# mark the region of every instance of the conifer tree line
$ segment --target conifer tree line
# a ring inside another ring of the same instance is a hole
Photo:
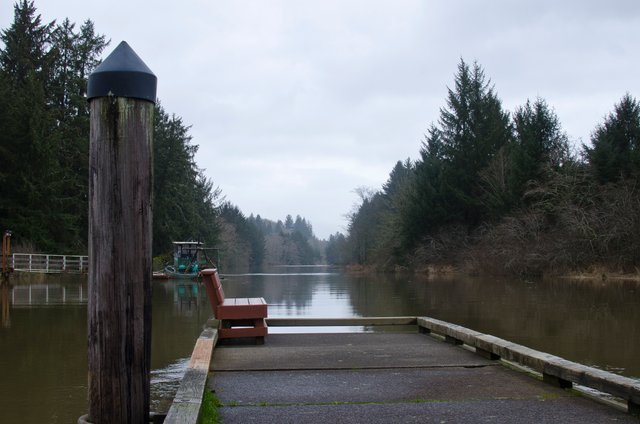
[[[64,246],[64,250],[77,252],[85,247],[87,206],[88,144],[88,107],[85,94],[87,76],[97,64],[99,56],[107,44],[105,37],[96,33],[92,21],[87,21],[78,28],[67,19],[59,23],[43,23],[32,3],[24,1],[15,5],[14,23],[0,35],[3,46],[0,52],[0,172],[0,219],[4,227],[13,230],[16,240],[31,243],[46,250]]]
[[[220,207],[221,237],[221,245],[227,247],[221,261],[223,269],[241,269],[258,270],[265,265],[309,265],[323,262],[324,243],[316,238],[313,232],[312,225],[304,218],[298,215],[293,219],[291,215],[287,215],[284,222],[281,220],[275,221],[261,217],[260,215],[245,217],[238,207],[227,202]]]
[[[637,185],[640,169],[640,103],[629,94],[625,94],[592,133],[590,144],[573,149],[552,107],[542,98],[527,101],[511,113],[505,111],[493,86],[478,63],[469,64],[461,60],[438,120],[428,130],[416,160],[397,161],[381,190],[357,190],[362,202],[350,215],[347,235],[337,233],[329,238],[326,254],[329,263],[370,265],[383,268],[430,268],[449,265],[475,272],[534,274],[584,270],[595,265],[617,271],[634,271],[640,262],[640,213],[640,196]]]
[[[0,170],[0,221],[5,228],[11,229],[17,242],[43,252],[79,254],[86,252],[87,224],[89,115],[86,89],[88,76],[99,63],[101,55],[109,43],[105,36],[97,33],[92,22],[88,20],[78,27],[66,18],[60,23],[53,22],[45,23],[37,12],[33,2],[23,0],[14,5],[14,21],[0,36],[3,46],[0,50],[0,150],[2,166]],[[159,104],[155,110],[154,135],[154,252],[170,249],[170,240],[191,237],[215,239],[218,233],[214,203],[219,193],[197,167],[193,157],[198,147],[191,144],[188,130],[179,117],[167,114]]]
[[[10,27],[0,32],[0,173],[0,226],[13,231],[14,241],[21,248],[38,252],[62,254],[86,254],[88,223],[88,173],[89,111],[86,96],[87,78],[97,66],[109,42],[105,36],[97,33],[91,20],[87,20],[80,27],[66,19],[61,22],[43,22],[32,1],[22,0],[14,5],[14,20]],[[225,201],[221,192],[196,164],[195,158],[198,148],[192,141],[189,130],[180,117],[169,113],[158,102],[154,117],[154,134],[153,251],[156,256],[172,251],[171,241],[197,240],[206,242],[207,246],[221,248],[227,261],[242,267],[260,267],[266,257],[279,256],[291,263],[316,259],[320,256],[268,254],[265,240],[270,234],[264,226],[268,221],[245,217],[237,207]],[[314,239],[310,225],[302,240],[297,241],[301,246]],[[291,231],[279,241],[283,244],[295,236]]]
[[[322,253],[324,250],[324,243],[315,237],[311,223],[299,215],[296,215],[295,221],[290,214],[285,217],[284,223],[281,219],[275,222],[268,219],[264,219],[259,215],[249,217],[250,221],[264,234],[266,250],[265,261],[268,264],[288,265],[311,264],[323,263],[324,259]]]

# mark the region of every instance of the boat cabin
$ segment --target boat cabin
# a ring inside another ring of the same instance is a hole
[[[173,258],[173,265],[175,272],[182,273],[197,273],[205,262],[205,259],[203,253],[204,243],[200,242],[188,241],[186,242],[173,242],[174,249]]]

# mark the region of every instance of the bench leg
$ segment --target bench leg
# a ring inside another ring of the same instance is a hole
[[[236,338],[247,338],[251,337],[254,338],[257,345],[264,344],[264,338],[268,333],[268,328],[264,318],[253,318],[255,319],[243,320],[222,320],[222,324],[219,333],[219,339]]]

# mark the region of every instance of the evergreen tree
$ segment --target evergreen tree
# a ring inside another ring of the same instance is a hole
[[[294,231],[291,235],[291,240],[295,246],[298,253],[298,257],[294,264],[308,265],[315,264],[318,258],[318,254],[311,245],[305,235],[298,231]]]
[[[43,24],[32,1],[22,0],[14,6],[14,23],[0,34],[4,46],[0,51],[0,190],[0,221],[14,232],[17,242],[30,243],[40,251],[60,253],[80,253],[86,249],[87,218],[89,118],[86,90],[88,76],[98,64],[100,55],[108,43],[104,36],[96,34],[93,23],[88,20],[76,31],[75,25],[67,19],[57,26],[54,22]],[[215,243],[218,234],[216,204],[220,193],[197,167],[194,158],[197,150],[180,118],[166,114],[159,105],[155,114],[154,171],[154,252],[159,253],[170,250],[172,240],[193,238]]]
[[[3,130],[0,134],[0,150],[3,166],[0,175],[3,193],[0,197],[0,216],[22,241],[28,241],[43,250],[75,253],[82,252],[86,246],[87,216],[88,135],[89,131],[88,108],[85,96],[86,76],[97,64],[99,55],[106,44],[103,37],[93,33],[93,24],[88,20],[77,34],[68,18],[58,26],[54,22],[43,24],[32,2],[22,1],[14,6],[14,23],[0,35],[5,46],[0,52],[0,89],[7,104],[0,113]],[[30,165],[35,163],[36,173]]]
[[[328,242],[325,249],[325,252],[327,263],[333,265],[347,265],[350,261],[347,247],[348,243],[346,238],[343,234],[338,232],[334,235],[330,235]]]
[[[47,24],[42,23],[41,16],[37,14],[33,1],[22,0],[14,5],[14,20],[9,29],[2,31],[0,38],[3,42],[5,48],[0,51],[0,67],[17,88],[29,88],[45,92],[44,86],[48,80],[51,62],[51,54],[49,50],[52,29],[56,22],[51,22]]]
[[[6,74],[0,69],[0,166],[0,220],[6,226],[11,226],[11,219],[9,213],[13,199],[15,195],[15,191],[9,190],[12,179],[17,167],[13,163],[13,141],[9,135],[14,130],[10,129],[12,125],[10,109],[12,105],[10,94],[11,90]]]
[[[351,256],[356,263],[363,264],[369,263],[375,259],[375,253],[379,240],[379,224],[382,218],[383,203],[382,196],[379,192],[367,188],[361,187],[355,190],[361,200],[360,204],[354,212],[349,217],[348,232],[349,230],[349,244],[351,252]]]
[[[98,65],[100,55],[107,45],[105,37],[94,32],[92,21],[86,21],[77,33],[74,25],[66,18],[61,24],[56,26],[52,33],[52,46],[51,50],[53,63],[50,87],[50,103],[55,127],[49,136],[49,142],[55,146],[56,160],[60,168],[56,180],[59,187],[55,189],[56,197],[61,212],[68,220],[66,237],[61,236],[56,237],[57,244],[77,252],[86,244],[87,226],[87,217],[89,121],[89,112],[86,91],[88,74]]]
[[[294,222],[292,216],[288,214],[286,217],[285,222],[285,228],[290,231],[293,230],[293,226]]]
[[[54,195],[54,187],[59,171],[55,158],[55,148],[47,138],[53,128],[48,93],[52,61],[52,56],[49,52],[53,23],[43,24],[32,2],[24,0],[14,6],[14,20],[11,26],[0,34],[4,47],[0,52],[0,71],[4,85],[4,97],[10,100],[3,119],[5,125],[0,133],[0,147],[2,168],[0,202],[0,217],[7,227],[12,228],[19,240],[32,242],[39,246],[52,249],[55,245],[54,237],[49,231],[54,229],[64,232],[69,227],[56,212],[59,208]],[[27,164],[37,164],[37,172]]]
[[[448,89],[447,107],[442,109],[439,122],[438,147],[436,154],[442,158],[443,197],[450,219],[463,223],[472,228],[479,224],[486,212],[481,201],[482,188],[478,176],[503,146],[510,142],[512,136],[508,113],[503,111],[501,103],[490,84],[485,78],[483,69],[476,62],[471,68],[461,59],[455,79],[455,89]]]
[[[545,179],[545,170],[557,170],[570,159],[568,138],[562,129],[559,119],[555,113],[544,100],[539,98],[532,105],[530,101],[515,110],[514,119],[515,138],[512,150],[513,169],[511,182],[513,193],[516,199],[520,199],[526,188],[527,182],[535,180],[542,183]]]
[[[408,158],[404,161],[397,161],[392,169],[386,182],[383,184],[382,189],[384,195],[388,202],[391,203],[395,197],[399,195],[403,191],[406,186],[407,180],[413,171],[413,165],[410,159]]]
[[[312,224],[298,214],[294,222],[292,215],[287,215],[287,220],[291,228],[287,229],[281,220],[274,222],[257,215],[255,218],[249,217],[248,222],[260,230],[264,241],[264,261],[269,264],[275,264],[279,265],[283,264],[290,265],[313,264],[317,263],[321,260],[320,243],[313,233]]]
[[[195,162],[195,154],[199,146],[191,144],[191,137],[188,133],[189,128],[183,124],[182,119],[174,115],[169,116],[159,104],[154,115],[154,209],[153,248],[155,255],[171,250],[171,241],[191,239],[204,241],[211,245],[216,243],[218,235],[216,204],[220,197],[220,192],[203,174]]]
[[[404,195],[399,198],[399,234],[405,250],[409,251],[413,249],[421,238],[452,218],[449,212],[444,194],[443,168],[444,162],[442,154],[443,148],[441,131],[437,127],[432,126],[427,137],[420,150],[420,159],[416,162],[413,174],[409,181],[409,185]]]
[[[603,123],[597,126],[591,137],[592,147],[584,146],[589,163],[596,177],[600,183],[614,182],[620,179],[638,175],[640,171],[640,105],[637,100],[627,93],[615,107],[613,112],[606,117]]]
[[[381,218],[377,226],[376,261],[383,264],[388,263],[401,263],[405,249],[406,243],[412,238],[407,236],[408,232],[403,227],[402,213],[409,206],[414,206],[410,198],[414,178],[415,168],[410,159],[403,161],[398,161],[390,172],[388,180],[383,185],[381,195]]]
[[[223,226],[227,225],[227,232],[234,235],[231,237],[223,237],[223,248],[228,261],[232,261],[231,267],[236,269],[247,268],[251,270],[258,270],[262,266],[265,253],[265,240],[264,235],[261,230],[255,224],[255,219],[247,219],[237,206],[233,205],[226,201],[220,208],[220,217],[223,222]]]
[[[416,163],[396,164],[382,193],[377,193],[362,197],[362,203],[349,218],[349,241],[353,254],[352,260],[361,263],[387,261],[390,256],[401,263],[403,256],[413,251],[423,239],[438,232],[446,224],[464,224],[470,231],[494,212],[489,204],[482,199],[487,187],[483,187],[482,175],[502,153],[511,141],[512,131],[508,114],[502,110],[501,103],[477,63],[470,67],[461,60],[455,80],[455,88],[448,91],[447,106],[442,109],[438,125],[432,125],[420,151],[420,158]]]
[[[293,231],[301,234],[304,238],[306,240],[313,238],[313,230],[311,224],[307,223],[306,219],[301,217],[300,215],[297,215],[295,221],[293,225]]]

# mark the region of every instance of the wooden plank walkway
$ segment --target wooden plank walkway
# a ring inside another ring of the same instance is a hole
[[[220,415],[224,423],[267,422],[297,423],[352,422],[382,423],[387,422],[497,422],[516,423],[563,422],[567,423],[604,422],[638,423],[637,404],[640,385],[638,381],[595,370],[567,361],[445,322],[421,317],[397,317],[393,318],[357,318],[269,319],[269,327],[300,325],[393,325],[417,324],[422,333],[397,333],[269,334],[263,347],[245,344],[217,346],[213,354],[207,386],[221,402]],[[605,405],[582,395],[566,383],[579,381],[598,385],[613,392],[628,404]],[[515,371],[513,365],[499,358],[527,363],[534,369],[530,372]],[[530,376],[537,368],[542,372],[540,379]]]

